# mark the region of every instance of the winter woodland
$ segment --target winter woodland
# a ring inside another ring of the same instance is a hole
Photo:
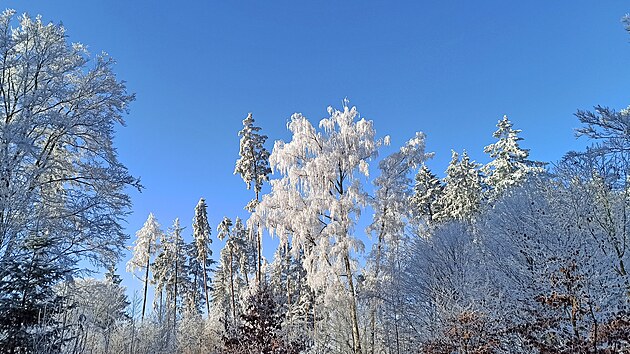
[[[446,171],[431,171],[425,163],[434,156],[425,145],[425,135],[419,131],[389,157],[378,153],[391,139],[377,135],[376,123],[362,118],[347,101],[339,108],[328,107],[328,117],[316,122],[298,113],[289,118],[289,141],[270,141],[251,113],[244,116],[242,131],[234,132],[235,173],[251,192],[251,200],[242,200],[246,217],[227,216],[221,220],[208,220],[208,204],[203,197],[194,208],[194,219],[167,221],[152,214],[130,240],[121,223],[132,209],[127,187],[143,188],[119,161],[112,142],[114,126],[122,122],[133,97],[112,70],[112,59],[104,55],[91,56],[82,45],[69,43],[61,25],[47,24],[40,19],[5,11],[0,18],[0,353],[388,353],[629,353],[630,345],[630,110],[603,107],[576,111],[578,136],[588,137],[593,144],[584,151],[569,151],[562,160],[551,163],[532,161],[521,143],[524,135],[508,117],[499,117],[496,128],[487,127],[495,142],[482,148],[490,161],[484,165],[473,161],[466,151],[454,151]],[[121,286],[120,271],[112,266],[123,258],[143,289],[133,297]],[[273,259],[265,259],[262,252],[264,237],[279,240]],[[107,270],[102,280],[83,276],[86,266]],[[213,254],[209,244],[220,244],[221,252]],[[358,221],[368,216],[367,227]]]

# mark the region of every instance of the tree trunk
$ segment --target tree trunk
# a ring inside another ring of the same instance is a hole
[[[208,294],[207,275],[207,269],[206,262],[207,258],[204,251],[203,268],[203,277],[204,285],[205,297],[207,312],[207,316],[209,316],[209,298]]]
[[[379,279],[381,263],[382,251],[383,244],[384,238],[385,222],[384,219],[381,223],[381,229],[379,233],[378,241],[377,246],[377,251],[375,263],[375,273],[374,275],[377,288],[375,289],[377,293],[380,293],[380,286]],[[375,353],[376,321],[376,311],[378,304],[378,299],[372,298],[371,301],[372,305],[370,311],[370,353],[373,354]],[[383,211],[384,216],[387,212],[387,208],[385,207]]]
[[[149,258],[150,252],[150,246],[149,248],[149,252],[147,256],[146,268],[144,284],[144,290],[143,303],[141,320],[143,321],[145,316],[146,301],[147,297],[148,285],[148,281],[150,262],[150,256]]]
[[[233,274],[234,276],[233,267],[233,256],[232,249],[230,246],[229,260],[230,258],[230,282],[231,296],[232,314],[232,318],[234,329],[236,325],[236,321],[235,300],[235,294],[234,287]]]
[[[261,285],[262,279],[262,269],[261,271],[262,265],[262,232],[260,227],[260,223],[257,223],[256,233],[257,241],[257,268],[256,279],[258,287],[262,286]],[[255,194],[257,205],[259,201],[259,191],[255,189]]]
[[[260,229],[260,225],[259,224],[256,231],[257,233],[257,240],[258,256],[257,254],[258,259],[258,263],[257,278],[259,288],[261,286],[262,278],[262,247],[262,233]]]
[[[356,298],[353,280],[348,252],[347,250],[344,256],[344,261],[346,270],[346,274],[351,298],[350,300],[351,312],[352,327],[353,347],[353,352],[356,354],[362,354],[360,336],[357,313],[357,307]]]
[[[174,297],[173,302],[174,300],[173,311],[173,332],[174,336],[176,336],[176,332],[177,302],[178,290],[177,286],[178,282],[178,268],[179,252],[177,243],[177,239],[175,242],[175,269],[174,274],[175,272],[174,285]]]

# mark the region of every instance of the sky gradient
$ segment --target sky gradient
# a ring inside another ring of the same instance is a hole
[[[600,104],[619,109],[627,106],[630,74],[630,38],[620,20],[630,9],[626,1],[437,1],[130,1],[10,0],[1,2],[1,7],[43,16],[44,22],[64,23],[70,41],[85,43],[93,54],[104,50],[117,60],[115,71],[137,98],[130,108],[126,127],[117,129],[116,144],[120,159],[135,176],[139,176],[146,189],[141,193],[131,191],[134,207],[127,224],[130,235],[141,227],[149,212],[153,212],[165,229],[179,216],[190,238],[192,213],[199,198],[205,196],[213,232],[223,216],[247,216],[243,208],[253,196],[239,177],[233,174],[242,122],[250,111],[269,139],[267,146],[271,151],[275,139],[289,139],[286,124],[293,112],[301,112],[315,122],[326,116],[326,106],[339,107],[346,96],[365,118],[372,119],[379,136],[391,135],[393,147],[382,151],[381,157],[395,150],[418,130],[427,134],[427,148],[437,156],[427,164],[441,176],[450,159],[450,150],[466,149],[474,160],[487,162],[482,148],[491,143],[496,122],[506,113],[525,139],[522,145],[530,149],[533,160],[556,161],[568,150],[584,148],[586,141],[576,141],[573,130],[578,124],[573,112]],[[216,253],[220,242],[214,239]]]

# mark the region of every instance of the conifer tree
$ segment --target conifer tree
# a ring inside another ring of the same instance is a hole
[[[179,218],[176,218],[168,233],[162,235],[160,247],[160,252],[157,256],[153,266],[154,280],[156,284],[156,293],[166,292],[167,310],[167,314],[172,317],[173,325],[175,327],[177,321],[178,305],[178,301],[185,289],[189,286],[187,277],[185,244],[182,236],[182,232],[184,228],[180,226]]]
[[[523,149],[519,146],[519,141],[524,140],[519,136],[521,130],[512,129],[512,122],[508,120],[507,115],[497,122],[497,130],[492,134],[498,141],[485,147],[484,152],[488,153],[493,160],[483,166],[482,171],[485,175],[485,183],[491,190],[491,195],[496,196],[500,195],[508,189],[521,183],[530,175],[543,172],[542,163],[528,160],[529,154],[529,150]]]
[[[70,270],[55,262],[46,251],[52,242],[49,238],[36,236],[28,239],[23,248],[23,252],[20,258],[5,261],[5,268],[0,270],[0,353],[34,353],[46,350],[53,352],[60,350],[63,338],[58,337],[63,325],[56,316],[65,310],[64,306],[65,302],[63,296],[54,291],[53,286],[71,274]]]
[[[440,209],[439,203],[443,194],[444,187],[435,174],[433,174],[427,166],[423,164],[415,177],[414,193],[410,200],[412,212],[416,218],[423,218],[426,222],[431,223],[433,220],[435,215],[439,213]]]
[[[240,320],[241,309],[243,295],[249,288],[248,275],[251,271],[256,269],[256,252],[251,243],[247,240],[248,234],[240,218],[237,217],[233,224],[231,219],[224,217],[217,229],[219,239],[226,242],[220,253],[220,261],[219,266],[215,274],[215,287],[213,290],[213,299],[219,307],[224,306],[222,315],[227,332],[232,332],[237,328]]]
[[[208,275],[209,267],[213,261],[209,258],[213,255],[210,246],[212,241],[210,237],[211,231],[207,217],[207,206],[204,198],[201,198],[195,208],[195,215],[193,219],[193,236],[195,243],[198,261],[201,265],[202,271],[201,277],[203,280],[203,289],[205,297],[206,309],[208,315],[210,312],[209,291],[208,287],[209,281]]]
[[[189,317],[196,317],[200,315],[204,304],[204,298],[203,271],[202,264],[199,260],[195,239],[192,242],[184,245],[186,258],[187,281],[187,285],[183,290],[183,300],[184,314]]]
[[[163,232],[154,215],[150,213],[144,225],[140,230],[136,232],[136,238],[135,245],[133,249],[133,258],[127,262],[127,271],[132,272],[143,269],[145,270],[144,283],[144,292],[142,310],[142,320],[145,316],[147,293],[148,289],[150,265],[151,258],[157,251],[157,241],[163,236]]]
[[[241,136],[239,153],[240,157],[236,162],[234,174],[240,174],[248,189],[253,189],[255,193],[255,199],[248,203],[246,209],[252,213],[256,206],[260,201],[260,193],[263,183],[268,180],[271,170],[269,166],[269,152],[264,146],[268,136],[259,134],[261,128],[254,125],[253,113],[249,113],[247,117],[243,122],[243,129],[237,134]],[[255,234],[257,253],[257,261],[256,278],[258,282],[261,279],[262,255],[262,230],[258,230],[258,224],[255,229],[249,230]]]
[[[471,160],[465,150],[460,160],[459,156],[454,150],[452,153],[452,159],[446,171],[444,192],[440,201],[441,210],[433,216],[437,221],[456,220],[469,220],[473,217],[478,214],[481,209],[481,200],[482,186],[481,175],[479,169],[480,165]]]

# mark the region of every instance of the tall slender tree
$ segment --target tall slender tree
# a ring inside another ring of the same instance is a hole
[[[249,113],[247,117],[243,122],[243,129],[237,134],[241,136],[239,153],[240,157],[236,162],[234,174],[240,174],[248,189],[253,189],[255,193],[255,199],[248,203],[247,207],[248,211],[252,212],[260,201],[260,193],[263,183],[268,180],[271,172],[269,165],[269,158],[270,154],[264,145],[268,137],[259,133],[261,128],[254,125],[253,113]],[[256,278],[259,283],[261,279],[262,259],[262,232],[256,223],[256,227],[252,227],[250,231],[255,233],[257,252],[257,263]]]
[[[157,240],[163,237],[163,232],[154,215],[150,213],[143,227],[136,232],[136,239],[132,257],[127,264],[127,271],[132,272],[143,269],[145,270],[144,281],[144,290],[142,310],[142,320],[145,317],[146,303],[148,289],[150,266],[151,258],[157,251]]]
[[[212,241],[210,237],[211,231],[207,217],[207,206],[204,198],[200,198],[199,202],[195,208],[195,215],[193,219],[193,237],[195,241],[198,261],[202,266],[202,275],[207,315],[210,313],[209,291],[208,287],[209,281],[208,274],[211,261],[212,252],[210,248]]]
[[[366,280],[365,291],[370,299],[369,332],[369,353],[376,353],[377,332],[387,335],[377,328],[377,322],[384,322],[384,316],[379,316],[382,301],[385,297],[382,291],[391,291],[401,272],[400,261],[400,255],[404,240],[404,229],[412,215],[409,206],[409,199],[412,194],[412,181],[410,177],[411,171],[433,155],[425,152],[425,135],[419,132],[396,152],[382,160],[379,164],[380,176],[375,179],[376,192],[371,203],[374,213],[373,221],[368,227],[366,231],[374,237],[375,241],[364,272]],[[394,303],[386,309],[394,313],[400,312],[400,306]],[[401,316],[390,316],[397,319]],[[395,326],[399,325],[396,321]]]
[[[156,285],[156,293],[166,291],[167,313],[172,320],[174,331],[177,323],[177,314],[179,309],[178,300],[181,296],[182,290],[189,287],[186,266],[187,261],[185,250],[185,244],[182,235],[183,228],[177,217],[169,229],[167,233],[163,235],[160,246],[160,252],[157,256],[153,266],[154,268],[154,278]]]

